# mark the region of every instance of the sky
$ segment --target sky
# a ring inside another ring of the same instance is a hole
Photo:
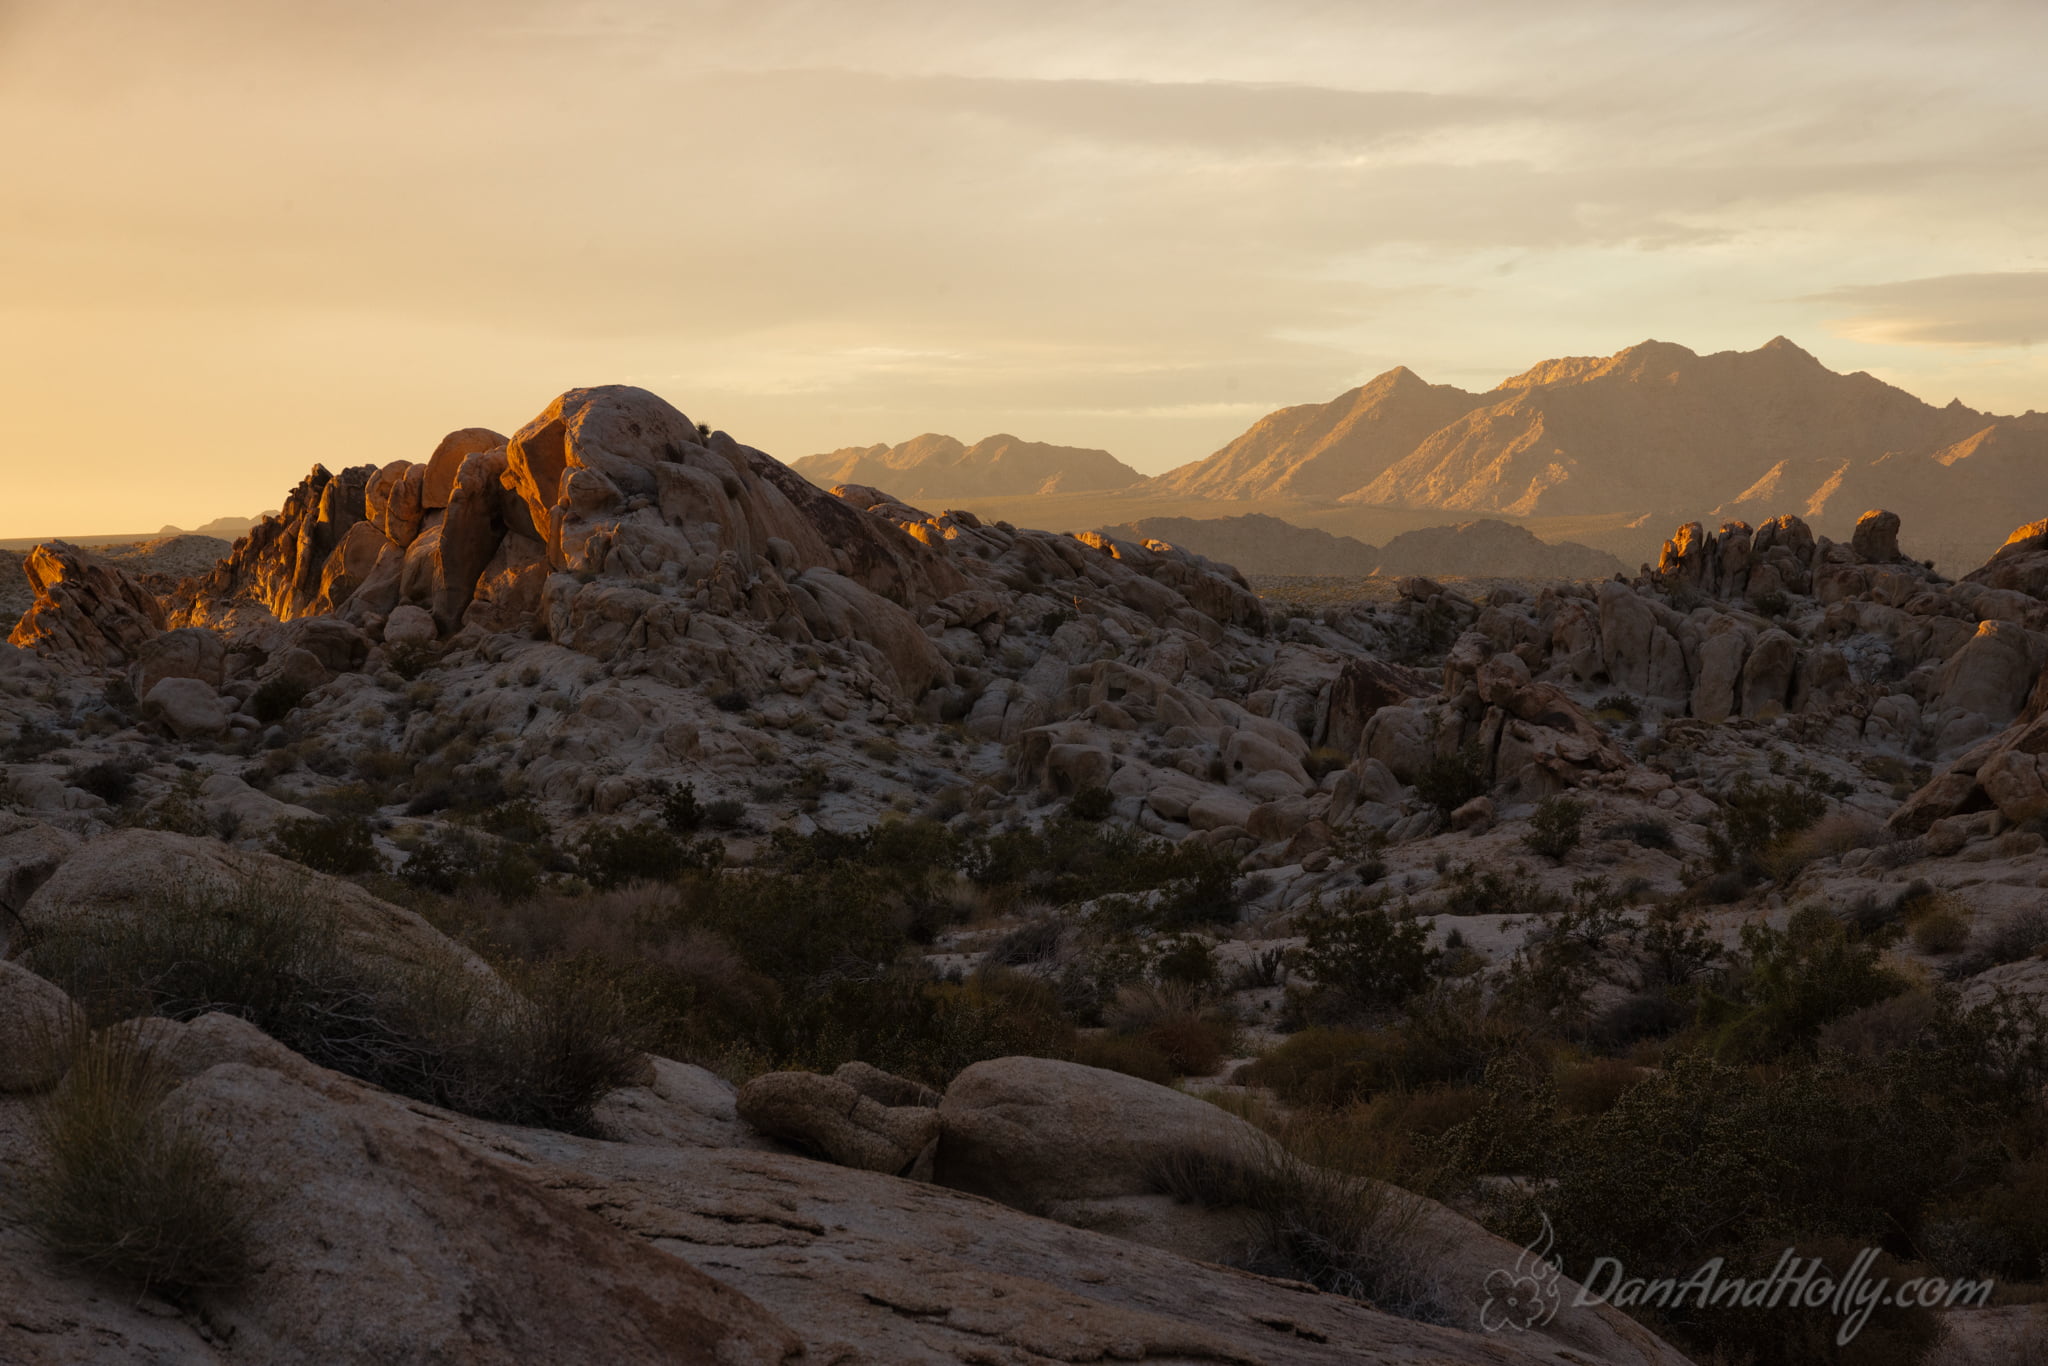
[[[783,459],[935,431],[1103,447],[1150,473],[1207,455],[1273,407],[1322,400],[1398,364],[1436,381],[1483,389],[1550,356],[1606,354],[1651,337],[1706,351],[1752,348],[1783,333],[1838,370],[1864,369],[1931,401],[2016,413],[2048,402],[2048,4],[2017,3],[1376,3],[1371,0],[697,2],[687,0],[0,0],[0,394],[11,417],[0,467],[0,538],[151,530],[270,509],[307,469],[424,458],[446,430],[481,424],[509,434],[567,387],[631,382]]]

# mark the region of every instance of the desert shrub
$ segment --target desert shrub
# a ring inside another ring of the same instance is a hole
[[[1250,1137],[1231,1148],[1187,1148],[1155,1162],[1150,1174],[1156,1189],[1182,1202],[1212,1209],[1245,1210],[1252,1218],[1255,1234],[1240,1263],[1254,1272],[1308,1282],[1325,1291],[1365,1301],[1383,1311],[1430,1323],[1452,1323],[1463,1308],[1452,1289],[1442,1284],[1420,1232],[1421,1201],[1396,1186],[1331,1170],[1295,1155],[1277,1143]]]
[[[1929,992],[1907,991],[1839,1016],[1820,1028],[1815,1042],[1822,1052],[1833,1050],[1863,1062],[1879,1059],[1916,1042],[1935,1023],[1941,1005]]]
[[[977,972],[958,984],[935,981],[911,968],[899,968],[868,979],[843,978],[823,985],[806,998],[786,1005],[785,1050],[768,1049],[782,1064],[826,1070],[855,1058],[941,1089],[960,1071],[976,1062],[1003,1056],[1071,1057],[1077,1045],[1076,1034],[1049,985],[1026,975],[997,969]]]
[[[671,881],[688,870],[714,867],[722,861],[723,849],[715,839],[687,843],[664,827],[647,820],[627,825],[598,825],[586,833],[574,863],[579,876],[598,889],[615,888],[634,881]]]
[[[704,821],[704,811],[697,799],[693,785],[685,783],[680,785],[663,784],[658,790],[660,798],[659,814],[662,824],[675,834],[693,833]]]
[[[1994,1078],[1968,1061],[1987,1043],[1986,1020],[1945,1006],[1936,1023],[1918,1042],[1867,1065],[1837,1060],[1767,1068],[1738,1067],[1695,1053],[1681,1054],[1623,1091],[1611,1107],[1589,1118],[1537,1117],[1561,1127],[1540,1158],[1518,1216],[1504,1226],[1510,1236],[1535,1233],[1539,1209],[1555,1221],[1559,1248],[1587,1261],[1596,1253],[1620,1258],[1632,1276],[1685,1275],[1711,1257],[1725,1257],[1728,1275],[1761,1275],[1790,1244],[1814,1256],[1872,1245],[1901,1256],[1910,1253],[1931,1196],[1943,1197],[1973,1169],[1996,1174],[2003,1162],[2002,1123],[2034,1100],[2014,1078]],[[1833,1355],[1834,1320],[1689,1307],[1657,1316],[1655,1325],[1700,1357],[1778,1363],[1860,1359]],[[1920,1319],[1878,1316],[1867,1330],[1872,1350],[1889,1335],[1893,1345],[1926,1341]],[[1824,1322],[1825,1336],[1807,1331]]]
[[[713,801],[703,807],[703,820],[716,829],[730,831],[738,828],[744,821],[746,814],[746,804],[736,799],[726,798]]]
[[[1228,987],[1232,992],[1276,987],[1284,984],[1290,969],[1286,950],[1275,948],[1256,951],[1244,962],[1236,967],[1229,976]]]
[[[352,767],[354,774],[364,782],[385,785],[403,777],[413,769],[413,762],[402,753],[382,746],[365,749],[353,758]]]
[[[1126,899],[1104,912],[1104,918],[1129,929],[1144,925],[1168,930],[1231,921],[1237,913],[1239,880],[1236,858],[1226,852],[1203,845],[1180,845],[1153,838],[1127,826],[1091,823],[1060,817],[1035,830],[1016,829],[975,837],[960,854],[959,866],[970,879],[988,888],[1010,888],[1062,905],[1114,896]]]
[[[1647,982],[1662,986],[1683,987],[1701,980],[1727,958],[1727,951],[1703,919],[1678,907],[1652,907],[1633,936],[1634,945],[1642,957]]]
[[[1754,878],[1769,876],[1770,868],[1764,859],[1780,842],[1811,827],[1826,811],[1826,798],[1808,787],[1787,783],[1759,784],[1745,776],[1723,800],[1708,837],[1716,868]]]
[[[1182,1014],[1163,1019],[1140,1035],[1139,1039],[1165,1059],[1176,1076],[1205,1077],[1213,1075],[1228,1055],[1229,1030],[1210,1019],[1202,1016]]]
[[[1918,912],[1908,923],[1908,930],[1914,946],[1923,953],[1940,957],[1956,953],[1967,945],[1970,935],[1969,921],[1961,908],[1946,897]]]
[[[1319,783],[1330,773],[1347,766],[1352,758],[1346,751],[1329,746],[1318,746],[1310,752],[1304,761],[1304,767],[1310,778]]]
[[[715,694],[712,699],[713,704],[717,709],[729,713],[738,713],[746,711],[750,705],[750,700],[745,693],[737,689],[729,689]]]
[[[694,878],[683,881],[674,914],[678,925],[703,929],[730,945],[744,963],[798,995],[826,979],[874,979],[885,975],[907,947],[907,916],[888,874],[849,860],[799,875],[761,870],[730,870],[715,878]]]
[[[1220,976],[1213,947],[1208,941],[1193,935],[1179,935],[1167,941],[1154,961],[1153,972],[1162,983],[1178,984],[1205,993],[1214,990]]]
[[[1226,1014],[1205,1005],[1201,994],[1184,986],[1131,984],[1119,989],[1102,1013],[1104,1021],[1114,1035],[1140,1039],[1164,1057],[1177,1076],[1206,1076],[1215,1072],[1227,1054],[1235,1030]]]
[[[1087,821],[1101,821],[1110,815],[1114,803],[1114,797],[1107,788],[1095,785],[1088,785],[1077,789],[1067,802],[1066,811],[1075,819]]]
[[[1466,864],[1451,870],[1439,887],[1434,913],[1454,917],[1488,915],[1551,916],[1565,909],[1569,903],[1565,896],[1545,890],[1533,880]]]
[[[593,959],[576,957],[517,967],[502,967],[515,994],[483,1000],[469,1010],[453,1040],[444,1041],[445,1059],[433,1086],[448,1107],[503,1123],[586,1132],[595,1106],[610,1091],[633,1083],[639,1075],[648,1038],[645,1011],[630,989]]]
[[[472,887],[512,901],[531,897],[539,890],[542,868],[521,845],[450,826],[439,830],[413,848],[398,873],[412,887],[447,895]]]
[[[1009,931],[987,951],[984,960],[999,966],[1017,967],[1050,961],[1057,956],[1063,936],[1063,927],[1059,921],[1050,917],[1040,917]]]
[[[251,696],[249,704],[250,715],[266,726],[278,723],[301,703],[310,690],[305,684],[283,677],[275,677],[260,685]]]
[[[501,773],[489,765],[464,763],[459,765],[444,762],[420,768],[414,779],[414,792],[405,809],[410,816],[424,816],[447,810],[473,815],[504,804],[511,798]]]
[[[1411,1007],[1408,1017],[1396,1026],[1371,1031],[1314,1026],[1295,1033],[1249,1066],[1247,1081],[1270,1089],[1290,1104],[1329,1108],[1371,1099],[1385,1092],[1468,1085],[1479,1082],[1491,1060],[1502,1055],[1527,1056],[1527,1032],[1510,1018],[1488,1008],[1475,990],[1438,988]]]
[[[25,720],[20,723],[14,736],[6,745],[5,756],[9,763],[30,763],[57,749],[63,748],[67,741],[63,736],[33,720]]]
[[[1692,1021],[1692,1012],[1688,1003],[1673,992],[1661,988],[1633,992],[1587,1020],[1585,1038],[1588,1043],[1607,1049],[1624,1049],[1646,1040],[1667,1037],[1685,1028]]]
[[[1627,839],[1643,848],[1664,851],[1672,849],[1675,845],[1675,840],[1668,825],[1658,820],[1644,818],[1621,822],[1604,832],[1610,837]]]
[[[1757,596],[1751,600],[1751,607],[1761,615],[1774,619],[1783,617],[1791,606],[1788,599],[1782,591],[1771,590]]]
[[[542,857],[551,838],[552,825],[531,798],[519,798],[505,801],[477,812],[472,819],[477,827],[502,839],[535,848],[537,857]]]
[[[1924,1239],[1936,1264],[1947,1276],[1994,1277],[2006,1281],[2037,1280],[2048,1266],[2048,1147],[2008,1162],[1992,1183],[1938,1207],[1930,1214],[1928,1235]]]
[[[34,1157],[18,1194],[18,1214],[58,1258],[171,1297],[232,1288],[249,1273],[249,1205],[193,1128],[167,1115],[162,1105],[174,1078],[133,1030],[113,1029],[49,1044],[69,1050],[68,1069],[60,1087],[36,1107],[33,1127]]]
[[[1845,809],[1821,817],[1807,828],[1785,836],[1764,852],[1761,862],[1766,872],[1776,881],[1789,882],[1810,863],[1823,858],[1839,856],[1853,849],[1869,847],[1881,839],[1883,826],[1863,813]]]
[[[2048,910],[2032,908],[2020,911],[2009,918],[1997,929],[1980,937],[1972,955],[1973,959],[1979,959],[1985,968],[2023,960],[2048,953]]]
[[[1452,753],[1435,756],[1414,777],[1418,797],[1443,812],[1448,813],[1488,791],[1483,758],[1476,745],[1467,745]]]
[[[1634,697],[1624,693],[1610,693],[1599,698],[1594,705],[1595,712],[1623,719],[1637,719],[1640,715],[1640,705]]]
[[[1087,1065],[1136,1077],[1162,1085],[1171,1086],[1179,1076],[1173,1063],[1158,1049],[1144,1039],[1108,1033],[1098,1033],[1082,1037],[1074,1050],[1073,1061]]]
[[[1861,936],[1821,907],[1810,906],[1794,911],[1783,932],[1757,922],[1742,927],[1743,969],[1731,977],[1728,991],[1708,991],[1702,999],[1701,1022],[1717,1054],[1730,1059],[1762,1061],[1794,1053],[1811,1053],[1824,1024],[1902,992],[1907,984],[1882,964],[1882,953],[1892,935]]]
[[[1539,803],[1532,817],[1530,830],[1523,836],[1523,844],[1537,855],[1561,861],[1578,845],[1587,808],[1584,802],[1566,796],[1552,796]]]
[[[1576,881],[1570,896],[1547,922],[1534,927],[1497,985],[1501,999],[1546,1021],[1553,1028],[1568,1036],[1582,1036],[1588,1024],[1588,1003],[1593,986],[1612,978],[1619,942],[1637,937],[1642,928],[1626,914],[1627,897],[1597,877]]]
[[[1385,898],[1353,895],[1328,908],[1316,897],[1297,922],[1307,938],[1299,958],[1313,980],[1318,1013],[1379,1010],[1403,1004],[1427,987],[1441,952],[1430,946],[1428,923],[1398,918],[1386,907]]]
[[[1381,1064],[1391,1050],[1382,1036],[1356,1029],[1316,1026],[1294,1033],[1247,1067],[1246,1080],[1249,1084],[1266,1087],[1290,1104],[1339,1105],[1384,1088],[1391,1070]]]
[[[132,796],[136,785],[135,771],[130,764],[118,761],[102,761],[73,771],[66,777],[69,784],[100,798],[111,806],[121,806]]]
[[[1560,1106],[1567,1112],[1582,1115],[1600,1115],[1613,1108],[1625,1092],[1645,1076],[1643,1070],[1623,1060],[1602,1058],[1564,1065],[1558,1069],[1555,1081]]]
[[[383,855],[377,850],[370,821],[361,816],[330,816],[281,821],[274,829],[269,842],[271,851],[320,873],[348,876],[383,870],[387,865]]]

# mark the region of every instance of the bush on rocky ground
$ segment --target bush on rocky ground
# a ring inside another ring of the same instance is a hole
[[[1533,853],[1555,860],[1562,860],[1579,844],[1587,808],[1585,802],[1567,796],[1554,796],[1542,800],[1531,818],[1529,831],[1523,836],[1523,842]]]
[[[1327,1021],[1364,1017],[1402,1005],[1427,988],[1441,961],[1443,953],[1429,944],[1429,922],[1398,917],[1383,894],[1350,894],[1332,906],[1315,897],[1296,922],[1306,937],[1299,959],[1312,984],[1296,992],[1295,1008],[1303,1017]]]
[[[271,852],[317,871],[346,877],[383,870],[387,862],[374,843],[374,832],[367,818],[361,815],[302,818],[279,822],[269,841]]]
[[[33,1159],[19,1188],[7,1203],[59,1259],[174,1300],[235,1287],[250,1271],[247,1198],[227,1177],[200,1136],[162,1109],[173,1077],[137,1030],[115,1028],[32,1044],[62,1050],[65,1075],[58,1088],[35,1107]]]
[[[1426,1322],[1457,1323],[1464,1308],[1461,1291],[1443,1283],[1426,1254],[1418,1255],[1419,1199],[1395,1186],[1327,1167],[1276,1143],[1248,1141],[1230,1149],[1188,1148],[1154,1162],[1151,1178],[1161,1192],[1202,1208],[1246,1211],[1252,1217],[1253,1237],[1240,1262],[1249,1270],[1315,1285],[1324,1291],[1366,1301],[1389,1313]]]
[[[1734,873],[1751,882],[1772,876],[1771,856],[1784,842],[1813,826],[1826,813],[1827,799],[1811,787],[1790,783],[1759,783],[1745,776],[1723,800],[1708,836],[1715,870]]]
[[[1416,775],[1414,783],[1418,797],[1446,815],[1475,798],[1486,794],[1488,789],[1483,758],[1476,745],[1468,745],[1458,750],[1432,758]]]

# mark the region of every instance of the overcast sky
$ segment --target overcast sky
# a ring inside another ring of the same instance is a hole
[[[449,428],[518,425],[571,385],[630,381],[782,458],[936,431],[1103,446],[1149,472],[1204,456],[1273,406],[1324,399],[1398,363],[1436,381],[1483,388],[1548,356],[1607,353],[1650,337],[1717,351],[1788,335],[1836,369],[1867,369],[1924,397],[2009,413],[2048,405],[2048,4],[1773,3],[1082,3],[466,0],[1,0],[0,381],[9,400],[0,537],[145,530],[272,508],[306,468],[423,457]]]

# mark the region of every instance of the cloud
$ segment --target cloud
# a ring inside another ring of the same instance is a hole
[[[1909,345],[1957,347],[2028,347],[2048,339],[2048,270],[1956,274],[1878,284],[1847,286],[1806,297],[1803,301],[1848,307],[1852,312],[1828,324],[1837,334],[1857,340]]]

